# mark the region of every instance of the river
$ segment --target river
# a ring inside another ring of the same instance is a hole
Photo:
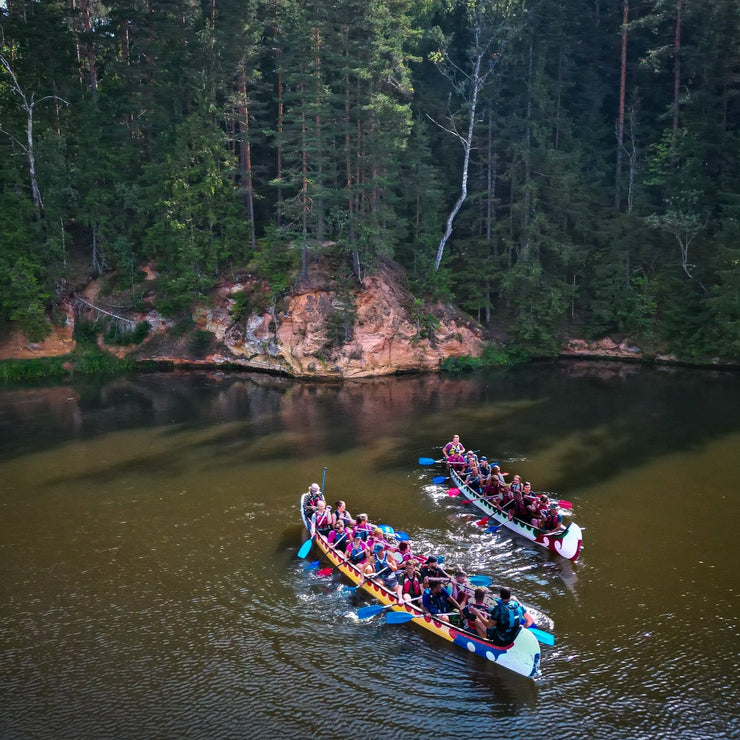
[[[59,386],[0,389],[0,735],[4,738],[336,738],[372,736],[407,738],[740,738],[739,558],[740,378],[730,373],[570,361],[456,378],[426,375],[337,383],[309,383],[253,374],[153,373],[100,382],[75,380]],[[349,591],[339,575],[321,577],[295,554],[304,539],[297,508],[299,494],[324,475],[326,496],[409,533],[416,550],[434,552],[511,588],[556,638],[556,646],[542,648],[542,677],[534,683],[407,625],[387,625],[382,617],[358,622],[356,612],[370,597]],[[501,530],[490,534],[475,525],[476,513],[431,482],[440,469],[418,465],[418,457],[436,457],[454,433],[516,474],[574,504],[571,515],[584,529],[584,551],[575,565]]]

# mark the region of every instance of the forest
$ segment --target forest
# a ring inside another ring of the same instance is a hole
[[[350,320],[352,289],[385,258],[402,264],[415,297],[455,303],[486,326],[504,326],[512,341],[534,353],[553,354],[566,333],[591,338],[617,333],[686,358],[740,359],[740,3],[734,0],[142,0],[0,0],[0,331],[19,324],[32,340],[44,336],[61,300],[76,288],[81,275],[113,274],[135,308],[143,293],[142,264],[158,266],[156,308],[167,316],[184,315],[195,300],[204,300],[220,275],[248,270],[266,279],[272,305],[297,284],[311,260],[328,259]]]

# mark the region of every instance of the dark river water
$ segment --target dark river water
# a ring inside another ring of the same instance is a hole
[[[101,383],[77,382],[51,387],[0,390],[0,738],[500,738],[739,738],[740,576],[740,375],[574,362],[459,378],[416,376],[337,384],[312,384],[257,375],[150,374]],[[386,624],[382,616],[358,622],[355,611],[372,600],[348,590],[340,575],[321,577],[296,555],[304,537],[298,512],[299,495],[326,467],[325,496],[409,533],[417,550],[445,554],[446,560],[510,586],[556,637],[555,647],[542,646],[542,679],[526,680],[409,625]],[[436,457],[454,433],[524,479],[573,503],[572,517],[584,528],[584,551],[575,565],[501,530],[490,534],[475,525],[476,513],[431,482],[441,470],[418,466],[418,457]]]

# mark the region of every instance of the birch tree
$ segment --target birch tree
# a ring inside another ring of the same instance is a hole
[[[463,0],[470,41],[458,60],[451,49],[450,39],[440,38],[440,48],[431,54],[430,58],[448,81],[451,89],[451,99],[459,100],[461,104],[457,112],[450,111],[446,121],[442,122],[431,119],[437,125],[458,140],[463,149],[463,159],[460,180],[460,193],[447,218],[445,229],[438,246],[434,264],[435,271],[439,269],[446,245],[452,234],[454,222],[467,197],[469,167],[475,129],[478,119],[478,109],[482,92],[493,79],[502,49],[512,29],[515,6],[515,0],[491,0],[479,3],[474,0]]]

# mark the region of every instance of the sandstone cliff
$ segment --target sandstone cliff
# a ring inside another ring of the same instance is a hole
[[[479,325],[450,306],[435,304],[416,309],[416,321],[413,314],[414,299],[405,286],[404,272],[391,262],[385,262],[352,296],[354,318],[348,341],[338,345],[330,341],[327,332],[327,319],[341,306],[327,269],[320,263],[313,265],[307,278],[276,308],[235,321],[230,313],[236,296],[244,290],[259,290],[263,287],[255,277],[246,274],[233,281],[220,283],[206,302],[192,307],[192,316],[196,329],[213,334],[210,351],[200,356],[194,354],[186,336],[177,336],[174,322],[164,318],[155,310],[125,313],[125,318],[134,323],[147,320],[153,328],[146,340],[136,347],[100,346],[121,357],[128,355],[138,360],[195,365],[230,365],[306,378],[356,378],[404,372],[435,371],[447,357],[480,356],[484,345],[484,333]],[[75,313],[69,303],[66,307],[67,322],[42,342],[30,344],[17,331],[0,350],[0,359],[18,359],[65,354],[72,350]],[[90,305],[112,314],[121,315],[115,300],[100,289],[102,281],[93,281],[81,294],[83,311],[91,312]],[[427,321],[433,316],[434,329],[426,332],[419,319],[422,314]],[[154,283],[157,274],[149,267],[146,277]]]

